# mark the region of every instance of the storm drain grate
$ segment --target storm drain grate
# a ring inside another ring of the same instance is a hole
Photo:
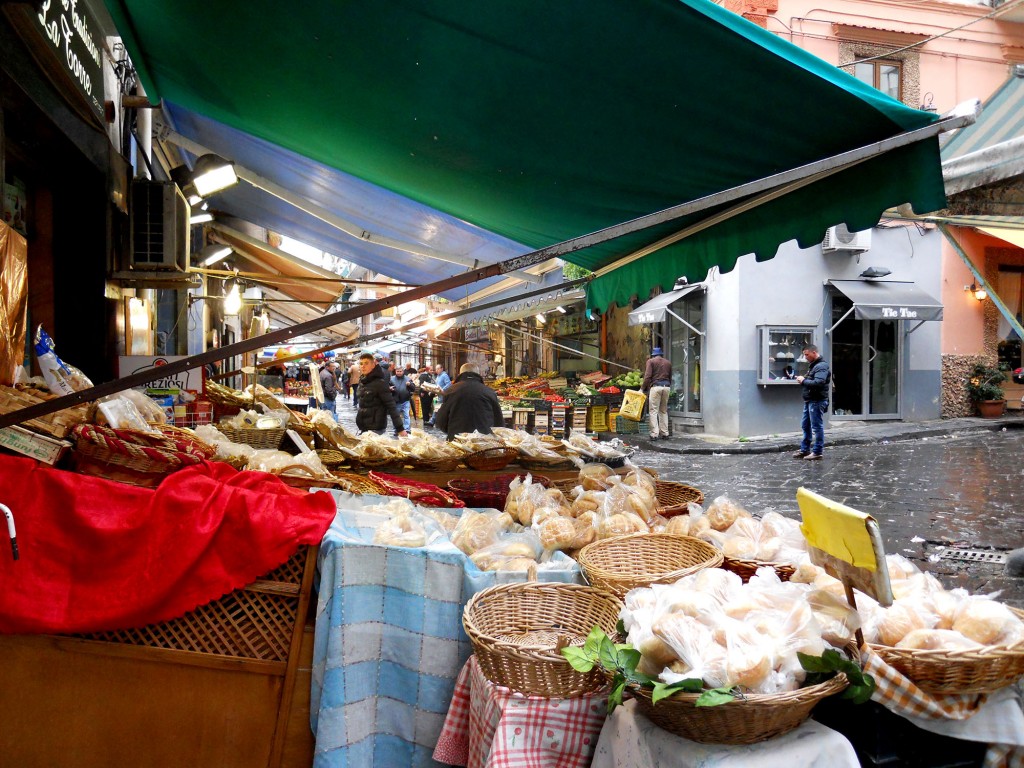
[[[946,560],[952,560],[998,564],[1005,564],[1007,559],[1006,554],[987,550],[957,549],[950,548],[943,551],[941,555],[941,559]]]

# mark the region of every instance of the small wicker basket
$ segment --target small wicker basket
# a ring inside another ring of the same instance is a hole
[[[658,726],[672,733],[695,742],[732,745],[756,743],[788,732],[796,728],[806,720],[817,703],[827,697],[842,692],[848,685],[845,675],[839,674],[825,682],[790,692],[774,694],[747,694],[731,702],[711,707],[695,707],[699,694],[678,693],[653,705],[649,692],[642,689],[632,691],[640,712]]]
[[[352,473],[336,473],[335,480],[340,489],[356,494],[386,495],[384,489],[379,485],[365,476]]]
[[[795,571],[795,566],[785,563],[777,563],[724,557],[722,567],[739,575],[744,583],[748,582],[750,578],[754,576],[759,567],[772,567],[781,581],[788,581]]]
[[[463,463],[470,468],[479,471],[493,471],[503,469],[520,455],[518,449],[507,447],[497,447],[466,454],[462,459]]]
[[[695,503],[703,506],[704,496],[699,489],[682,483],[667,481],[655,480],[658,515],[665,517],[670,517],[688,512],[688,503]]]
[[[549,461],[530,457],[526,454],[520,453],[515,463],[525,469],[532,471],[551,472],[572,470],[577,468],[576,464],[566,456],[557,461],[553,460]]]
[[[235,428],[226,426],[222,423],[217,425],[217,429],[223,433],[231,442],[245,444],[257,449],[278,449],[285,434],[285,428],[258,429],[254,428]]]
[[[970,694],[991,692],[1015,683],[1024,676],[1024,640],[1011,645],[991,646],[970,650],[951,651],[943,650],[911,650],[869,643],[869,648],[889,664],[915,683],[923,691],[934,694]],[[1024,611],[1010,607],[1016,616],[1024,620]]]
[[[463,616],[463,626],[473,645],[481,671],[489,681],[527,695],[555,698],[578,697],[604,687],[605,679],[598,667],[588,673],[576,672],[559,651],[566,646],[582,646],[592,628],[598,626],[610,635],[614,632],[621,606],[616,598],[597,589],[575,584],[526,582],[490,587],[474,595],[467,604]]]
[[[620,598],[633,588],[649,586],[656,583],[672,583],[685,576],[705,568],[716,567],[722,563],[722,553],[709,544],[696,538],[667,534],[637,533],[595,541],[579,551],[577,559],[591,585],[611,593]]]
[[[413,468],[423,471],[440,472],[451,472],[457,469],[462,462],[462,456],[456,456],[430,460],[410,457],[409,462]]]

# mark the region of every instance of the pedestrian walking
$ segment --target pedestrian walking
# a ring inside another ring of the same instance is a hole
[[[426,425],[433,423],[433,403],[435,395],[434,390],[434,380],[429,367],[423,366],[420,371],[417,378],[417,387],[419,394],[423,423]]]
[[[829,387],[831,379],[831,372],[828,364],[821,356],[816,346],[808,345],[802,352],[802,357],[811,365],[805,376],[796,375],[796,381],[802,385],[803,409],[801,423],[803,435],[799,450],[792,454],[794,458],[809,460],[821,460],[823,456],[824,434],[824,417],[829,405]]]
[[[358,358],[361,374],[358,397],[359,407],[356,417],[356,427],[362,431],[372,431],[383,435],[387,429],[387,421],[389,416],[399,437],[407,434],[390,388],[390,382],[385,376],[383,370],[371,354],[365,353]]]
[[[351,390],[352,402],[354,408],[358,409],[358,387],[361,375],[358,361],[353,361],[348,369],[349,377],[349,385]]]
[[[410,430],[410,416],[411,400],[413,387],[410,379],[403,368],[396,366],[395,372],[390,379],[390,384],[395,403],[402,418],[402,422],[404,431]]]
[[[330,412],[332,416],[337,422],[336,400],[338,392],[337,380],[335,371],[339,367],[337,362],[331,361],[324,366],[320,373],[320,381],[324,397],[323,410]]]
[[[340,382],[341,386],[340,390],[341,394],[344,399],[349,399],[349,372],[347,368],[341,367]]]
[[[438,405],[443,404],[445,391],[453,384],[449,375],[445,370],[443,364],[436,364],[435,369],[434,384],[437,388],[438,396]],[[436,412],[428,422],[429,426],[435,426],[436,416]]]
[[[659,345],[652,348],[651,355],[647,362],[641,390],[648,395],[649,407],[650,440],[668,439],[668,403],[672,372],[671,363],[662,356],[662,349]]]
[[[504,423],[500,404],[495,391],[485,384],[476,365],[469,362],[461,366],[455,383],[448,387],[444,400],[436,414],[436,426],[447,434],[449,440],[459,433],[478,431],[484,434],[490,434],[493,427],[500,426]]]

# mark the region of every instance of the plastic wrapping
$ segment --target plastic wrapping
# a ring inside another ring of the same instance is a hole
[[[92,382],[78,369],[62,361],[55,353],[55,343],[40,324],[35,332],[34,347],[39,367],[50,391],[59,395],[65,395],[93,387]]]
[[[0,286],[0,385],[13,385],[23,369],[26,329],[27,283],[27,241],[23,236],[4,223],[0,221],[0,273],[4,278]]]
[[[508,531],[514,525],[514,520],[509,514],[495,510],[489,511],[479,511],[466,510],[461,516],[458,524],[451,535],[452,543],[465,553],[471,555],[480,550],[495,543],[501,533]]]
[[[106,424],[115,429],[128,429],[149,432],[158,432],[147,421],[133,402],[129,399],[116,396],[109,396],[98,403],[98,410]]]
[[[498,535],[495,542],[472,553],[469,558],[481,571],[525,570],[532,566],[536,567],[543,551],[540,541],[533,531],[524,531],[516,533],[507,533]]]

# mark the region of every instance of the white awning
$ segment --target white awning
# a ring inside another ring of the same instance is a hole
[[[660,294],[628,314],[628,325],[637,325],[664,322],[669,306],[697,289],[704,290],[704,285],[700,282],[675,290]]]
[[[943,315],[943,307],[940,301],[931,296],[911,282],[860,280],[830,280],[830,284],[852,301],[855,319],[878,320],[911,320],[918,321],[941,320]]]

